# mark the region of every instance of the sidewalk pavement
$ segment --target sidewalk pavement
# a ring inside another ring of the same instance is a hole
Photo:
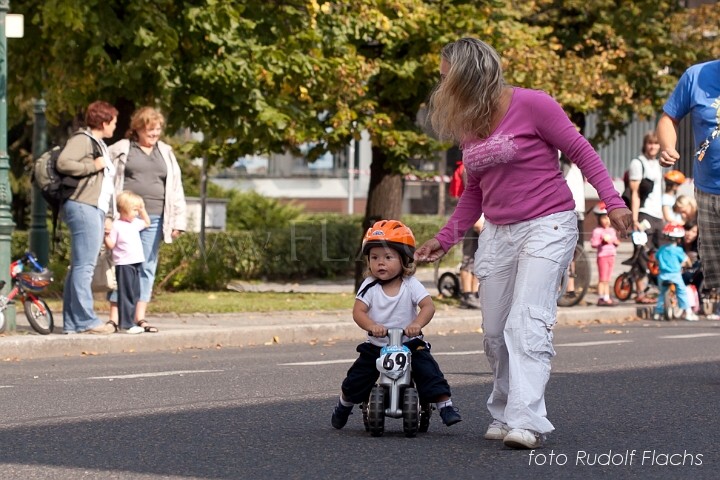
[[[27,359],[122,353],[165,351],[298,343],[323,343],[341,340],[363,341],[364,334],[353,322],[350,310],[316,312],[310,311],[175,315],[147,316],[148,323],[159,328],[159,333],[95,335],[78,334],[74,335],[53,334],[44,336],[36,334],[26,323],[22,313],[18,312],[18,330],[16,334],[0,336],[0,359],[7,361]],[[558,307],[558,325],[582,325],[588,323],[614,323],[647,318],[652,307],[637,305],[631,301],[608,307],[597,307],[597,296],[593,288],[597,281],[597,275],[594,271],[590,290],[581,304],[573,307]],[[424,330],[429,337],[457,333],[481,333],[481,314],[478,310],[436,305],[437,311],[432,321]],[[236,289],[263,291],[343,293],[353,294],[354,283],[352,279],[341,281],[318,281],[307,283],[250,285],[240,282]],[[438,294],[434,281],[434,268],[420,268],[417,275],[433,296]],[[628,253],[625,248],[620,254],[615,268],[618,273],[627,270],[620,262],[626,258]],[[56,312],[56,331],[60,330],[62,319],[60,312]],[[595,264],[595,256],[591,253],[591,263]]]

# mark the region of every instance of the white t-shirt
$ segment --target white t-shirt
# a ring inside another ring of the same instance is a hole
[[[421,282],[414,277],[403,277],[399,293],[395,296],[391,297],[386,294],[379,283],[368,289],[361,298],[358,293],[357,299],[368,305],[368,315],[375,322],[389,328],[404,328],[411,324],[417,317],[418,305],[429,294]],[[368,336],[368,341],[378,346],[387,345],[389,339]],[[373,277],[367,277],[358,290],[360,293],[366,285],[377,279]],[[410,339],[403,335],[403,343]]]
[[[585,209],[585,184],[582,172],[580,170],[573,162],[569,168],[567,174],[565,175],[565,179],[571,191],[575,205],[575,212],[577,212],[580,220],[584,219]]]
[[[113,262],[117,265],[130,265],[144,262],[145,258],[140,232],[146,228],[145,221],[140,218],[135,218],[131,223],[120,219],[114,221],[109,238],[116,243],[112,251]]]
[[[648,178],[654,182],[653,189],[649,194],[643,206],[639,208],[639,211],[656,218],[663,219],[662,208],[663,182],[663,175],[662,168],[658,160],[654,159],[647,159],[643,154],[637,158],[632,160],[629,165],[628,178],[631,181],[639,181],[644,178]],[[644,177],[643,174],[643,165],[644,167]]]

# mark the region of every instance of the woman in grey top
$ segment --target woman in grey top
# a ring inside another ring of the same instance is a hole
[[[132,191],[142,197],[151,221],[151,226],[141,232],[145,259],[140,270],[140,296],[136,310],[136,323],[143,328],[145,332],[158,332],[157,328],[148,324],[145,319],[146,309],[151,297],[158,261],[158,253],[161,240],[169,244],[186,229],[186,205],[179,164],[170,146],[159,139],[164,125],[164,116],[152,107],[142,107],[133,113],[127,138],[117,142],[109,148],[111,158],[117,170],[115,181],[115,190],[118,194],[124,190]],[[116,291],[110,293],[111,310],[110,319],[117,322]]]
[[[86,111],[85,119],[88,129],[70,138],[58,158],[57,169],[62,174],[80,177],[78,186],[63,206],[63,218],[69,229],[71,238],[71,267],[66,277],[63,295],[63,332],[68,334],[75,333],[88,333],[107,334],[116,331],[113,326],[100,320],[94,310],[94,301],[91,286],[93,274],[103,239],[104,229],[110,229],[112,224],[108,216],[114,212],[114,196],[113,179],[115,171],[103,139],[112,137],[116,126],[118,110],[104,101],[97,101],[90,104]]]

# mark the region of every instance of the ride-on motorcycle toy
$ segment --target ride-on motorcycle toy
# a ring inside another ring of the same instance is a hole
[[[420,405],[418,393],[414,386],[411,376],[411,362],[412,354],[409,348],[402,344],[403,329],[392,328],[388,330],[389,343],[381,349],[380,356],[375,362],[380,375],[377,384],[372,388],[368,401],[361,406],[365,428],[372,436],[382,436],[384,432],[385,417],[398,418],[403,418],[403,430],[406,437],[413,437],[419,432],[427,432],[429,425],[432,408],[429,403]]]

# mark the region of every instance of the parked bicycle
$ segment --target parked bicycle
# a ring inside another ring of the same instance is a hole
[[[44,335],[50,334],[54,328],[54,322],[52,313],[46,302],[36,295],[41,292],[53,281],[52,272],[42,267],[32,253],[26,252],[21,258],[11,263],[10,268],[11,279],[13,287],[7,295],[0,295],[0,333],[4,332],[6,328],[5,312],[9,304],[17,298],[22,302],[27,320],[35,331]],[[0,291],[5,287],[5,281],[0,280]]]
[[[568,269],[561,282],[558,294],[557,306],[569,307],[576,305],[582,301],[589,288],[591,276],[591,267],[590,260],[581,243],[578,243],[575,248],[572,261]]]
[[[659,268],[655,257],[655,253],[653,249],[648,250],[646,246],[647,240],[647,235],[643,232],[633,232],[631,235],[632,242],[636,247],[632,257],[622,262],[623,265],[630,265],[630,270],[619,275],[614,282],[613,290],[617,299],[621,301],[626,301],[631,297],[636,287],[635,286],[638,280],[647,277],[648,281],[645,289],[645,293],[652,288],[658,288],[658,284],[657,277],[659,273]]]

